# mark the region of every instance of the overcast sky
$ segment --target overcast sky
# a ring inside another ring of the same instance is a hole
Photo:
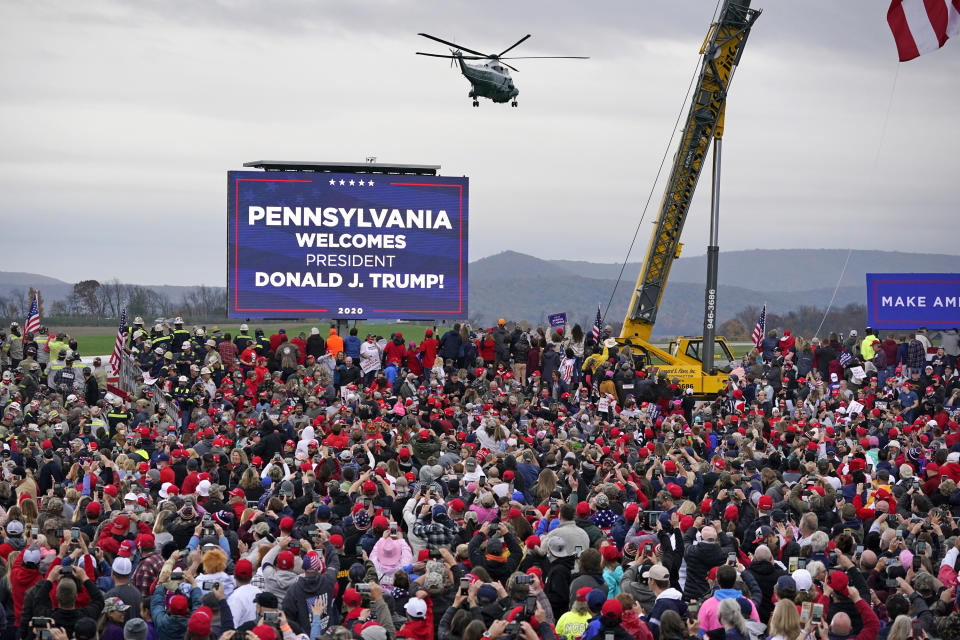
[[[73,282],[88,277],[154,284],[225,284],[226,172],[254,159],[361,161],[371,154],[383,162],[441,164],[443,173],[471,177],[471,260],[510,248],[545,258],[572,258],[614,262],[622,260],[673,127],[715,5],[713,0],[626,0],[618,2],[397,0],[361,1],[36,0],[0,3],[0,170],[1,270],[38,272]],[[750,37],[728,100],[721,205],[720,248],[866,248],[958,254],[955,229],[960,191],[960,126],[960,43],[901,65],[886,21],[884,0],[753,0],[763,11]],[[590,55],[587,61],[518,61],[518,109],[485,101],[475,110],[467,96],[468,82],[443,60],[414,56],[415,50],[445,53],[445,47],[416,36],[422,30],[482,51],[500,51],[528,32],[534,36],[515,51],[519,55]],[[707,239],[709,192],[706,173],[684,232],[685,255],[703,254]],[[641,259],[651,227],[644,223],[633,260]],[[657,185],[652,207],[656,207],[664,187]]]

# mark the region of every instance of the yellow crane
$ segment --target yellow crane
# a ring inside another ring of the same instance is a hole
[[[699,75],[648,249],[626,315],[618,344],[629,347],[645,366],[655,367],[660,375],[677,379],[682,387],[689,388],[698,396],[714,395],[724,388],[734,358],[724,339],[715,336],[718,248],[719,183],[722,135],[727,94],[747,38],[760,10],[750,8],[750,0],[724,0],[717,22],[712,25],[701,48]],[[673,261],[679,256],[682,245],[680,239],[697,183],[704,167],[711,141],[714,145],[710,241],[707,254],[708,265],[705,298],[704,331],[702,336],[682,336],[671,342],[667,349],[662,349],[649,342]]]

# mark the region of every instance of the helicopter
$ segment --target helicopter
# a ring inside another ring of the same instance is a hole
[[[528,33],[512,45],[498,54],[485,54],[437,37],[424,33],[418,35],[452,47],[450,55],[419,52],[415,54],[450,59],[453,66],[455,59],[459,64],[461,73],[471,84],[471,89],[468,95],[473,101],[473,107],[479,107],[479,98],[484,97],[496,103],[510,102],[512,107],[518,107],[517,97],[519,92],[508,70],[520,71],[503,60],[534,59],[589,59],[583,56],[532,56],[504,57],[504,55],[531,37]],[[478,65],[468,64],[465,60],[486,60],[487,62]]]

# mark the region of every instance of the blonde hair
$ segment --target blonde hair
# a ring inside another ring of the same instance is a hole
[[[800,635],[801,625],[799,613],[795,604],[792,600],[786,599],[778,602],[771,616],[769,624],[769,636],[775,636],[779,635],[787,638],[796,638]]]
[[[893,622],[888,632],[887,636],[888,640],[906,640],[912,637],[912,621],[910,617],[906,615],[898,615]]]

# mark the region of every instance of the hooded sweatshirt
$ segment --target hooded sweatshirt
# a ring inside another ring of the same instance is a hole
[[[300,575],[292,570],[278,569],[274,564],[277,556],[280,550],[280,546],[275,546],[264,558],[262,562],[262,572],[264,579],[264,590],[269,591],[277,595],[278,600],[283,600],[287,592],[299,579]],[[309,629],[309,622],[305,627]]]
[[[708,631],[722,627],[717,614],[720,601],[727,599],[745,599],[749,601],[751,606],[751,612],[750,619],[759,622],[759,616],[756,607],[753,602],[747,599],[739,589],[716,589],[712,597],[707,599],[700,608],[699,613],[700,629],[703,631]]]
[[[286,593],[282,601],[282,608],[288,620],[294,621],[304,629],[310,629],[312,621],[312,615],[310,610],[317,597],[326,602],[328,609],[334,598],[340,564],[338,555],[328,541],[325,545],[324,554],[326,568],[322,573],[310,572],[297,580],[286,589]]]
[[[25,566],[22,562],[22,554],[17,554],[9,576],[14,605],[14,616],[15,614],[14,626],[19,626],[23,605],[25,595],[27,591],[43,578],[38,568],[32,568]]]
[[[657,596],[652,610],[647,619],[647,624],[652,635],[655,640],[659,639],[660,622],[660,618],[665,611],[671,610],[677,612],[682,618],[686,618],[687,614],[687,604],[683,600],[681,592],[671,587],[662,592]]]

